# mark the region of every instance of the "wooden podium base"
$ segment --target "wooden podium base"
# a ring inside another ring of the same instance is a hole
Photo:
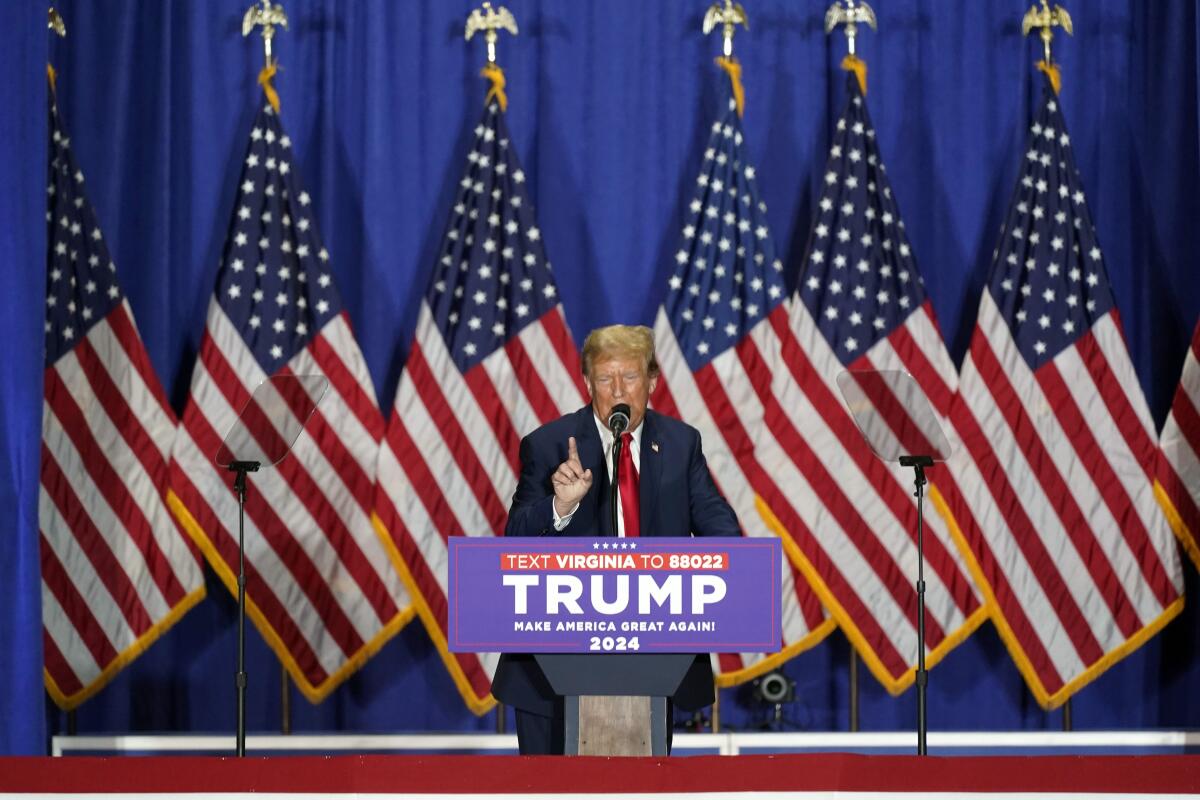
[[[593,695],[565,696],[565,751],[567,755],[618,756],[667,756],[667,739],[666,698],[657,696]]]
[[[632,756],[652,756],[651,733],[649,723],[651,716],[650,698],[646,696],[580,696],[579,701],[579,755]]]
[[[549,653],[534,655],[555,693],[562,695],[564,703],[564,750],[567,755],[587,754],[609,756],[667,756],[669,726],[667,698],[675,693],[697,656],[677,653]]]

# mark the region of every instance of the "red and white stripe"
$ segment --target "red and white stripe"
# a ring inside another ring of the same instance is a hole
[[[776,537],[776,533],[759,512],[760,487],[770,479],[755,455],[756,432],[763,426],[764,416],[759,394],[770,390],[770,375],[756,368],[749,372],[738,356],[743,346],[725,352],[697,373],[691,372],[672,329],[665,309],[660,309],[655,325],[655,350],[663,374],[652,399],[656,410],[681,419],[700,430],[706,460],[716,483],[736,513],[745,536]],[[826,613],[808,583],[789,561],[783,568],[782,649],[781,655],[745,654],[722,654],[714,656],[714,668],[722,685],[747,679],[820,642],[832,627],[826,623]]]
[[[1200,324],[1198,324],[1189,347],[1178,386],[1159,441],[1161,457],[1159,461],[1158,478],[1169,501],[1169,515],[1172,526],[1195,565],[1200,569],[1200,455]]]
[[[138,334],[127,301],[122,301],[73,348],[45,371],[39,516],[44,640],[47,690],[62,708],[73,708],[99,690],[122,666],[132,660],[204,594],[203,578],[196,553],[175,523],[167,507],[168,462],[177,424]]]
[[[746,372],[768,372],[772,379],[769,390],[757,397],[763,420],[753,451],[767,477],[757,489],[782,524],[817,591],[877,679],[895,693],[910,685],[918,658],[915,580],[917,573],[916,529],[917,519],[911,471],[877,459],[851,418],[835,381],[844,368],[832,351],[804,303],[794,298],[789,311],[778,307],[737,352]],[[942,517],[927,505],[925,516],[925,617],[927,662],[934,663],[978,625],[983,616],[982,605]],[[929,397],[936,413],[944,417],[955,387],[955,374],[927,302],[849,366],[855,370],[902,370],[911,373]]]
[[[963,444],[948,465],[957,487],[942,487],[994,604],[995,621],[1039,702],[1053,708],[1158,629],[1182,608],[1182,576],[1177,546],[1153,492],[1156,449],[1151,418],[1130,359],[1115,310],[1102,317],[1078,341],[1034,372],[1026,363],[989,291],[985,291],[951,416]]]
[[[371,522],[376,456],[384,425],[365,363],[344,313],[330,320],[279,372],[327,377],[330,387],[289,454],[277,465],[251,474],[248,483],[245,529],[247,599],[254,620],[306,696],[315,702],[325,696],[403,626],[410,601]],[[206,332],[193,376],[191,393],[173,453],[172,484],[186,525],[230,590],[236,592],[238,508],[230,474],[213,461],[222,439],[266,375],[219,304],[210,302]]]
[[[519,439],[539,426],[581,407],[588,401],[581,377],[578,354],[559,306],[554,308],[463,375],[454,363],[426,302],[422,304],[413,347],[404,368],[379,457],[376,509],[383,530],[395,545],[400,569],[414,589],[418,610],[468,705],[479,714],[491,707],[490,688],[498,653],[450,653],[446,646],[447,616],[447,541],[450,536],[503,536],[508,508],[519,474]]]

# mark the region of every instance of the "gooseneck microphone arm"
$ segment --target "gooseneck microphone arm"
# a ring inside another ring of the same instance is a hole
[[[626,404],[622,403],[614,406],[610,412],[607,424],[614,437],[612,452],[612,479],[610,483],[611,527],[612,537],[618,537],[619,531],[619,460],[622,443],[621,434],[627,429],[630,419],[630,407]]]

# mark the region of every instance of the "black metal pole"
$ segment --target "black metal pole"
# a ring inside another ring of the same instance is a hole
[[[925,480],[922,468],[917,466],[915,479],[918,515],[918,579],[917,584],[918,612],[918,666],[916,678],[918,697],[918,755],[927,755],[927,673],[925,657],[925,605],[924,601],[925,587],[923,575],[923,487]]]
[[[858,660],[857,653],[851,643],[849,666],[849,732],[859,732],[859,697],[858,674]]]
[[[244,511],[246,488],[246,472],[238,470],[235,479],[235,488],[238,492],[239,512],[239,531],[238,546],[239,552],[238,591],[238,631],[237,664],[235,683],[237,694],[236,745],[236,756],[245,757],[245,696],[247,681],[245,669],[245,633],[244,629],[245,615],[245,573],[244,550]]]
[[[280,666],[281,676],[281,734],[286,735],[291,735],[291,704],[290,679],[286,668],[281,662]]]
[[[619,468],[619,456],[622,445],[621,437],[618,435],[614,437],[612,452],[612,478],[610,490],[612,537],[619,537],[618,521],[619,517],[619,488],[618,484]]]
[[[1063,711],[1062,724],[1062,730],[1065,732],[1072,732],[1072,715],[1070,698],[1068,698],[1064,703],[1062,707]]]
[[[260,463],[251,461],[233,461],[228,468],[235,473],[234,488],[238,495],[239,517],[238,544],[238,629],[237,668],[235,678],[237,697],[236,741],[236,757],[244,757],[246,732],[245,715],[245,700],[247,681],[247,675],[245,669],[245,583],[244,508],[247,489],[246,476],[248,472],[257,471]]]
[[[927,674],[925,656],[925,606],[924,602],[925,584],[923,577],[923,488],[926,483],[924,468],[933,466],[933,459],[929,456],[901,456],[900,465],[914,468],[915,496],[917,500],[917,527],[918,573],[916,586],[918,603],[917,607],[918,625],[918,661],[916,679],[918,704],[917,717],[918,755],[927,755]]]

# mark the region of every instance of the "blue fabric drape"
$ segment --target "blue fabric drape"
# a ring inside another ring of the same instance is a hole
[[[712,63],[720,45],[698,33],[705,4],[686,0],[505,0],[522,27],[519,38],[502,37],[498,53],[508,79],[509,122],[575,337],[610,321],[650,323],[664,292],[687,198],[726,79]],[[286,0],[290,29],[276,37],[282,116],[332,258],[333,269],[386,412],[391,401],[486,83],[478,76],[484,44],[462,42],[467,1]],[[149,353],[178,410],[186,396],[258,90],[261,45],[239,34],[246,0],[193,3],[61,0],[70,35],[49,48],[60,75],[60,109]],[[1200,168],[1196,7],[1189,1],[1090,0],[1074,6],[1075,36],[1054,39],[1063,68],[1063,107],[1140,379],[1161,425],[1200,306],[1198,191]],[[1041,80],[1032,67],[1041,45],[1019,35],[1024,2],[891,0],[876,5],[881,31],[860,36],[860,53],[870,66],[868,102],[908,233],[953,356],[961,361]],[[0,549],[0,577],[13,599],[0,615],[0,664],[11,685],[0,698],[0,751],[21,752],[42,746],[36,518],[44,250],[44,14],[9,4],[4,32],[3,183],[0,280],[7,311],[0,318],[8,353],[0,362],[0,510],[11,545]],[[834,120],[842,105],[844,38],[822,33],[825,0],[755,0],[734,48],[745,69],[747,145],[791,286],[801,266]],[[79,730],[224,730],[233,727],[233,603],[215,583],[209,598],[79,712]],[[493,729],[466,711],[428,639],[415,622],[322,706],[293,705],[297,730]],[[1184,689],[1199,680],[1200,615],[1189,608],[1178,622],[1076,697],[1075,727],[1197,726],[1200,700]],[[1034,705],[992,629],[987,625],[932,672],[930,722],[936,728],[1054,728],[1060,722]],[[818,729],[845,727],[847,645],[839,635],[789,665],[802,699],[787,712],[793,724]],[[256,635],[249,636],[251,729],[277,728],[279,668]],[[890,698],[867,676],[862,683],[862,724],[869,729],[912,727],[913,698]],[[742,690],[724,693],[723,723],[749,727],[757,719]],[[50,711],[49,730],[60,729],[63,716]]]
[[[44,750],[45,717],[43,712],[37,510],[42,392],[42,319],[45,297],[47,140],[46,9],[36,4],[9,4],[0,15],[0,142],[0,254],[0,295],[4,306],[0,318],[0,341],[22,343],[0,358],[0,583],[7,595],[0,605],[0,671],[5,685],[0,694],[0,754],[38,754]]]

